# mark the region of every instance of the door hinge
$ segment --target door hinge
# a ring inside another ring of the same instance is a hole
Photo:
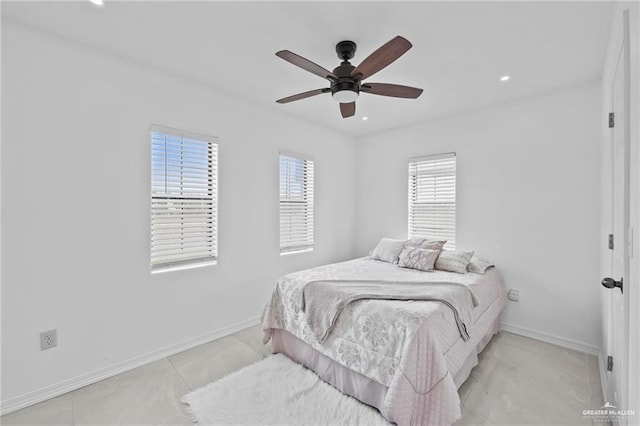
[[[612,356],[608,356],[607,359],[607,371],[613,371],[613,358]]]
[[[608,237],[608,248],[612,250],[614,249],[614,236],[613,234],[609,234]]]
[[[608,116],[608,126],[609,128],[613,128],[615,123],[614,117],[614,113],[612,112],[610,112]]]

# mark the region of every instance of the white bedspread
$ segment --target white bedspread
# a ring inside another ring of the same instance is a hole
[[[414,281],[423,280],[463,284],[468,286],[480,311],[498,297],[494,285],[491,290],[481,283],[490,277],[477,274],[458,274],[440,271],[426,272],[400,268],[392,264],[363,258],[319,267],[286,275],[279,280],[263,315],[264,342],[269,342],[272,329],[283,329],[301,339],[318,351],[345,366],[388,387],[388,406],[382,410],[389,420],[402,424],[450,424],[460,417],[459,397],[447,364],[459,360],[447,351],[461,338],[451,310],[436,302],[416,301],[364,300],[353,302],[343,310],[328,338],[321,344],[315,340],[306,322],[300,305],[302,288],[310,281],[338,279],[345,280],[361,280]],[[479,314],[473,311],[474,322]]]

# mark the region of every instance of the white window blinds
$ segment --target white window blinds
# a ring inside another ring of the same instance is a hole
[[[409,237],[432,237],[445,239],[448,241],[446,248],[455,248],[456,183],[456,157],[455,152],[432,156],[409,159],[408,185],[409,193]]]
[[[202,135],[197,135],[153,125],[151,135],[152,164],[151,175],[151,263],[152,271],[168,269],[178,266],[195,265],[215,262],[217,258],[217,144],[213,142],[215,138]]]
[[[312,249],[314,244],[314,162],[311,158],[295,154],[281,152],[279,158],[280,226],[280,253],[287,253]]]

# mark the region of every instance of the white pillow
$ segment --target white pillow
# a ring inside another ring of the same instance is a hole
[[[435,264],[435,269],[440,270],[461,273],[466,273],[467,268],[474,253],[473,251],[468,252],[451,250],[442,250]]]
[[[375,260],[379,260],[392,263],[397,263],[399,255],[403,248],[406,240],[399,240],[388,238],[382,238],[376,247],[371,255],[371,259]]]
[[[475,273],[484,274],[488,268],[496,266],[490,262],[478,257],[474,254],[470,261],[469,265],[467,267],[467,271]]]
[[[398,264],[401,267],[425,271],[433,271],[436,260],[441,250],[434,250],[424,249],[417,247],[405,247],[400,254]]]

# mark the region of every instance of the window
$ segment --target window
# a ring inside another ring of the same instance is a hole
[[[215,263],[217,259],[217,144],[213,142],[215,138],[156,126],[152,126],[151,139],[151,270],[156,271]]]
[[[281,152],[279,158],[279,177],[280,183],[279,187],[280,197],[280,254],[314,249],[314,223],[313,218],[314,210],[313,206],[314,200],[314,163],[311,158],[295,154]]]
[[[456,177],[456,153],[438,155],[418,158],[409,159],[408,187],[409,191],[409,238],[422,236],[440,238],[448,240],[446,248],[455,249]]]

